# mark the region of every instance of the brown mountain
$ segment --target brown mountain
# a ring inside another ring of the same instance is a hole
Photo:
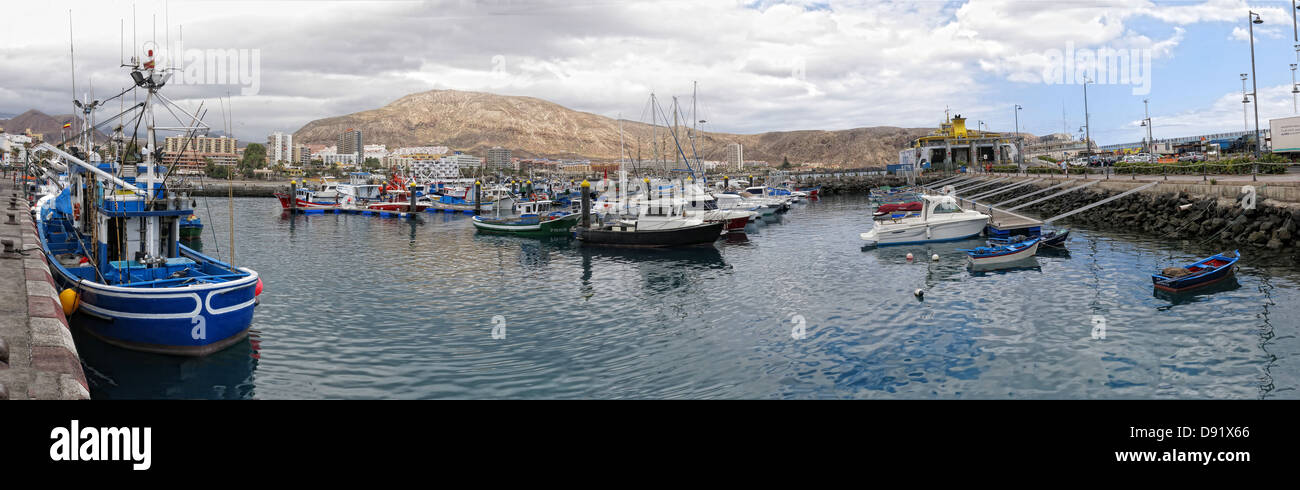
[[[15,134],[24,134],[29,131],[34,134],[44,134],[45,141],[52,143],[58,143],[64,134],[63,125],[67,123],[73,123],[72,129],[80,126],[80,118],[69,114],[51,116],[37,110],[33,109],[6,120],[0,120],[0,126],[6,133]],[[96,132],[96,140],[106,139],[102,133]],[[70,127],[68,134],[72,133]]]
[[[555,158],[581,157],[609,161],[616,160],[620,153],[619,120],[585,112],[575,111],[538,98],[447,90],[434,90],[406,96],[382,108],[312,121],[294,133],[295,140],[305,143],[335,144],[339,134],[351,129],[361,129],[366,144],[384,144],[391,148],[406,146],[443,145],[483,157],[489,148],[496,146],[510,149],[517,156],[539,156]],[[899,151],[914,138],[932,130],[922,128],[872,127],[833,131],[818,130],[738,134],[700,132],[696,142],[703,160],[725,160],[730,143],[744,144],[745,160],[766,160],[775,167],[787,156],[793,165],[808,162],[830,163],[854,167],[879,166],[895,162]],[[652,158],[652,128],[647,123],[623,121],[625,147],[630,157]],[[672,149],[663,129],[659,127],[661,147]],[[687,155],[691,155],[684,129],[679,135]]]

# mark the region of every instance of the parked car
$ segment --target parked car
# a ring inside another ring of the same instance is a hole
[[[1203,162],[1207,160],[1207,158],[1205,154],[1198,152],[1188,152],[1179,156],[1178,159],[1179,162]]]

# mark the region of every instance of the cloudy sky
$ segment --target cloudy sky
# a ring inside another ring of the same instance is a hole
[[[1016,103],[1022,129],[1033,133],[1076,132],[1084,125],[1083,75],[1099,81],[1087,87],[1093,137],[1102,144],[1140,141],[1144,99],[1149,99],[1156,138],[1243,129],[1242,74],[1251,72],[1247,10],[1255,10],[1264,20],[1254,29],[1261,120],[1293,114],[1290,64],[1297,62],[1290,1],[1190,0],[1168,2],[1135,0],[797,1],[670,0],[452,1],[100,1],[8,3],[0,18],[0,114],[16,114],[34,108],[50,113],[70,113],[69,10],[74,28],[77,91],[93,88],[99,98],[119,92],[130,80],[119,66],[123,36],[129,57],[134,26],[136,45],[155,40],[191,78],[166,92],[187,107],[208,106],[207,122],[218,128],[225,124],[216,99],[229,93],[234,134],[244,141],[263,141],[270,131],[293,131],[313,119],[380,107],[408,93],[438,88],[533,96],[585,111],[640,120],[649,93],[690,97],[692,81],[698,81],[700,112],[708,130],[747,133],[777,130],[832,129],[885,125],[916,127],[937,125],[947,108],[998,130],[1012,130]],[[248,83],[220,83],[216,75],[240,75],[177,54],[204,57],[236,51]],[[1091,72],[1093,56],[1118,52],[1129,53],[1125,69]]]

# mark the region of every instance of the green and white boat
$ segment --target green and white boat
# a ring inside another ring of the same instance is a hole
[[[481,216],[474,216],[472,222],[477,229],[484,232],[525,236],[569,236],[573,227],[577,225],[581,218],[581,214],[565,211],[551,211],[553,202],[548,200],[531,200],[515,203],[514,210],[520,214],[515,217],[500,217],[492,218]]]
[[[478,231],[491,233],[510,234],[522,236],[565,236],[570,234],[573,227],[577,225],[582,216],[578,213],[553,212],[543,216],[531,215],[503,218],[492,218],[481,216],[474,216],[471,220]]]

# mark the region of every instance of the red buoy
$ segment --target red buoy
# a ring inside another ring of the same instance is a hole
[[[263,283],[261,279],[259,278],[256,285],[255,290],[255,296],[259,296],[263,290]]]

